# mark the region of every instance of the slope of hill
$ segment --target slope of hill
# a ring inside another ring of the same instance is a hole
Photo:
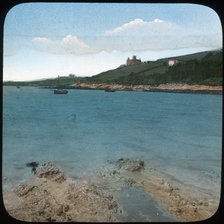
[[[144,63],[137,65],[126,66],[104,72],[92,77],[87,78],[82,81],[89,83],[110,83],[117,84],[140,85],[156,85],[168,83],[194,84],[207,85],[222,85],[222,71],[223,67],[222,52],[221,50],[218,51],[202,52],[194,54],[176,57],[176,59],[180,62],[173,66],[168,66],[168,58],[160,59],[156,61],[152,62]]]
[[[66,87],[66,88],[73,84],[77,82],[79,82],[84,78],[82,77],[73,76],[69,75],[70,76],[64,76],[57,78],[52,78],[40,80],[32,81],[8,81],[3,83],[3,85],[14,86],[34,86],[54,88],[56,87],[58,88],[62,88]]]
[[[106,71],[91,77],[79,77],[72,75],[51,79],[22,82],[3,82],[3,85],[24,86],[36,86],[52,88],[72,88],[81,83],[86,84],[98,84],[102,83],[106,84],[129,85],[146,85],[157,86],[163,84],[180,84],[197,85],[218,86],[222,86],[223,66],[223,54],[222,50],[202,52],[176,57],[178,63],[173,66],[169,66],[168,63],[169,58],[165,58],[154,61],[150,61],[137,65],[121,66],[113,70]]]

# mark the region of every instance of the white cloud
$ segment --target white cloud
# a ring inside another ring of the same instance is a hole
[[[174,23],[157,18],[150,21],[145,21],[139,18],[135,19],[111,30],[104,31],[103,35],[87,36],[81,38],[74,35],[68,35],[62,38],[58,39],[43,37],[39,37],[33,38],[32,42],[36,48],[36,49],[53,54],[76,55],[96,54],[102,51],[109,52],[116,50],[121,52],[136,51],[134,52],[149,51],[176,50],[186,48],[222,48],[222,33],[209,33],[209,31],[194,30],[185,28]]]
[[[42,43],[46,43],[50,41],[48,38],[44,37],[36,37],[32,39],[34,40],[32,41]]]
[[[74,53],[78,50],[88,50],[89,48],[87,44],[86,44],[75,36],[69,35],[68,35],[62,39],[61,44],[62,48],[63,48],[69,51],[69,49],[71,53],[74,52]]]
[[[222,36],[221,31],[216,33],[212,32],[208,30],[195,30],[184,27],[171,22],[162,20],[158,18],[151,21],[145,21],[138,18],[117,27],[111,30],[107,30],[104,34],[108,39],[108,43],[109,43],[107,48],[125,51],[131,50],[135,51],[158,50],[176,49],[191,48],[201,48],[205,47],[222,48]]]
[[[131,29],[135,27],[140,26],[146,23],[141,19],[136,19],[132,21],[131,21],[120,26],[112,30],[109,30],[105,32],[106,35],[110,35],[117,34],[126,30]]]
[[[52,39],[45,37],[36,37],[32,39],[32,41],[35,47],[39,50],[44,51],[49,53],[58,54],[72,54],[79,55],[88,53],[91,51],[90,47],[76,36],[72,35],[68,35],[60,39]]]
[[[168,23],[163,20],[159,19],[158,18],[151,21],[145,21],[139,18],[137,18],[133,20],[118,27],[113,29],[114,30],[107,30],[105,33],[106,36],[118,35],[122,34],[126,34],[128,31],[136,34],[138,33],[134,31],[138,31],[140,27],[140,29],[144,32],[141,34],[147,33],[150,29],[154,29],[159,26],[161,27],[162,23],[166,25],[162,28],[166,27],[170,28],[171,24]],[[140,34],[139,32],[138,35]]]

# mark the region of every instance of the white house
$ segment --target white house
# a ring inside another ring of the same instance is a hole
[[[176,64],[177,62],[178,64],[178,60],[175,58],[171,58],[170,60],[169,58],[168,65],[171,66],[172,66]]]

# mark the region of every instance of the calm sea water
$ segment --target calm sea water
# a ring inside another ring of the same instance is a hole
[[[222,133],[222,95],[137,92],[131,92],[119,91],[112,93],[102,91],[80,90],[70,90],[68,95],[53,95],[52,90],[29,87],[4,87],[3,92],[3,185],[4,189],[16,186],[30,176],[30,169],[25,166],[26,162],[36,161],[40,163],[44,161],[55,161],[61,163],[71,177],[82,178],[88,176],[92,170],[102,167],[107,160],[116,160],[122,157],[127,157],[137,159],[142,159],[151,166],[172,175],[186,183],[220,192]]]

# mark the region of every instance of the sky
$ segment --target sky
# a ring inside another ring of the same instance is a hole
[[[127,58],[135,55],[143,61],[152,61],[161,58],[189,54],[202,51],[222,49],[222,30],[220,20],[216,12],[212,9],[208,7],[196,4],[168,4],[136,3],[132,4],[112,3],[24,3],[15,6],[9,11],[5,19],[3,35],[3,81],[20,81],[35,80],[47,78],[54,78],[58,76],[65,76],[72,74],[79,76],[91,76],[107,70],[114,69],[125,63]]]

